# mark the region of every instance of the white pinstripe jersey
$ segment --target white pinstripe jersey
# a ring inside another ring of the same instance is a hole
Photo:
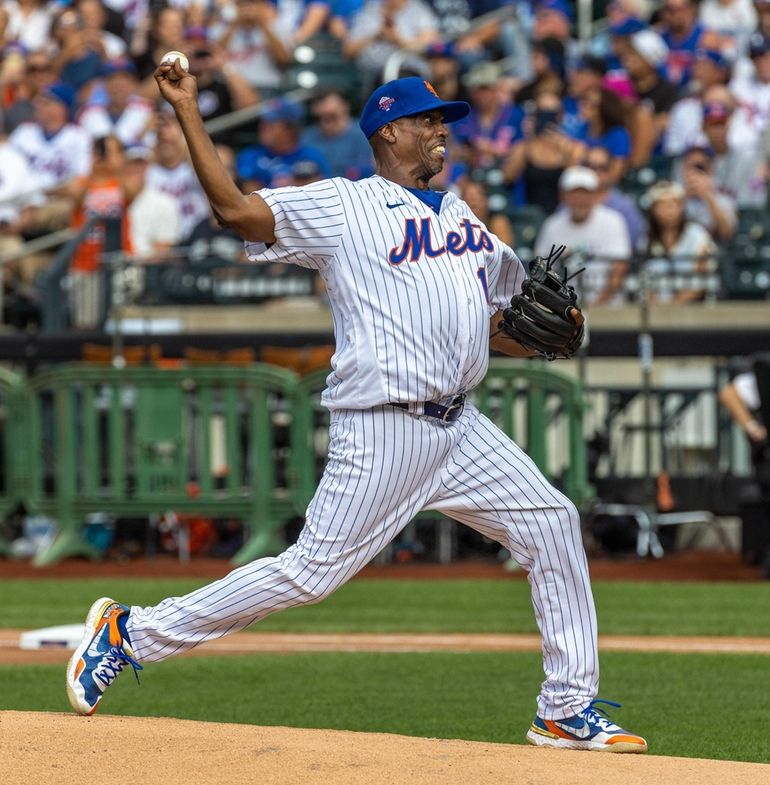
[[[336,348],[323,404],[329,408],[363,409],[391,402],[440,401],[473,388],[483,380],[489,361],[489,318],[518,292],[526,274],[515,252],[492,235],[461,199],[448,192],[438,214],[405,188],[376,175],[356,182],[337,177],[299,188],[264,189],[258,192],[274,213],[276,242],[267,248],[264,243],[246,243],[246,252],[252,261],[293,263],[318,270],[326,285],[334,321]]]

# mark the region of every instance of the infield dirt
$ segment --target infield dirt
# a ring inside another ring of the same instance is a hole
[[[617,783],[621,785],[725,785],[756,785],[770,781],[770,765],[696,759],[544,750],[524,746],[335,731],[207,723],[172,719],[99,716],[88,718],[56,713],[0,712],[0,742],[4,785],[28,785],[32,783],[122,785],[126,782],[165,785],[267,783],[274,785],[494,785],[505,783],[532,785]]]

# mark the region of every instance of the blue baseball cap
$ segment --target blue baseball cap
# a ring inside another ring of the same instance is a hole
[[[755,32],[749,39],[749,54],[750,58],[761,56],[770,51],[770,37],[768,37],[759,32]]]
[[[535,13],[542,10],[552,11],[553,12],[562,14],[567,20],[572,21],[574,20],[574,11],[572,6],[565,0],[542,0],[536,3],[535,8]]]
[[[105,77],[120,73],[127,73],[132,75],[136,75],[137,71],[136,67],[132,61],[126,58],[117,58],[104,64],[103,69],[103,75]]]
[[[62,82],[57,82],[44,87],[39,93],[44,97],[64,104],[70,112],[76,107],[76,94],[72,87],[66,83]]]
[[[632,16],[628,16],[621,21],[610,24],[609,29],[610,35],[620,37],[627,37],[648,28],[648,25],[642,20]]]
[[[470,105],[462,101],[442,101],[430,83],[419,77],[405,77],[387,83],[377,88],[366,102],[359,121],[359,126],[368,139],[380,128],[388,123],[403,117],[439,109],[442,113],[442,118],[445,123],[456,122],[470,113]]]
[[[265,122],[287,122],[296,125],[301,125],[303,120],[303,108],[299,103],[285,98],[278,98],[269,105],[267,110],[261,116],[261,120]]]

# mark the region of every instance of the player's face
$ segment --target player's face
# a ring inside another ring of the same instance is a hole
[[[445,161],[448,130],[438,109],[402,118],[396,121],[399,129],[395,151],[404,162],[411,165],[412,170],[418,177],[429,179],[441,171]]]

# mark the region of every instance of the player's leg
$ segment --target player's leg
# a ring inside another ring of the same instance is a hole
[[[548,726],[578,717],[582,728],[583,717],[597,694],[599,675],[596,616],[577,510],[568,498],[548,483],[530,457],[491,422],[471,406],[461,420],[465,429],[452,458],[442,472],[442,489],[429,503],[429,508],[440,510],[504,545],[527,572],[537,621],[542,635],[545,677],[537,703],[537,717]],[[604,735],[590,742],[596,748],[604,748],[606,740]],[[640,743],[632,741],[634,751],[639,751]]]
[[[144,663],[160,661],[209,640],[237,631],[279,610],[322,600],[356,573],[388,544],[438,489],[440,469],[450,456],[458,431],[430,418],[415,417],[400,409],[385,406],[373,410],[333,412],[328,463],[316,493],[307,510],[306,523],[296,543],[278,557],[257,560],[231,572],[226,577],[181,597],[168,598],[155,606],[125,608],[105,599],[94,605],[83,642],[73,656],[68,671],[69,696],[76,710],[86,714],[94,710],[104,689],[127,663],[111,650],[122,647],[126,656]],[[97,661],[87,662],[89,651],[96,651]],[[101,641],[101,650],[90,649],[94,639]]]

